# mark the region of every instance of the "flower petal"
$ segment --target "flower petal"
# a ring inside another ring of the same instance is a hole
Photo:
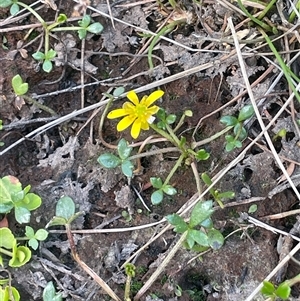
[[[147,109],[147,114],[151,114],[152,115],[156,114],[159,110],[159,107],[155,105]]]
[[[155,91],[149,95],[145,101],[146,106],[148,107],[157,100],[164,95],[164,91],[160,90],[156,90],[158,91]]]
[[[126,110],[122,109],[115,109],[108,113],[107,118],[112,119],[113,119],[125,116],[126,115],[128,115],[128,112]]]
[[[131,136],[135,139],[137,139],[140,133],[141,127],[141,121],[140,119],[136,119],[133,124],[131,130]]]
[[[141,123],[141,129],[144,130],[149,130],[149,124],[147,120],[147,122],[142,120]]]
[[[137,94],[132,90],[133,91],[129,91],[127,94],[127,98],[134,104],[137,105],[139,104],[139,100]]]
[[[136,106],[130,102],[125,102],[122,107],[124,107],[122,108],[128,112],[128,114],[134,114],[135,110],[136,110]]]
[[[136,117],[131,115],[124,117],[117,125],[117,131],[122,131],[129,127],[134,121]]]

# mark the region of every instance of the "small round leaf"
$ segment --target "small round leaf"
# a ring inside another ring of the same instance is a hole
[[[212,249],[217,250],[219,249],[223,246],[224,242],[224,238],[221,232],[215,229],[210,229],[208,233],[208,242]]]
[[[163,194],[162,190],[156,190],[156,191],[152,193],[151,197],[151,201],[153,205],[157,205],[161,203],[163,199]]]
[[[253,106],[251,105],[247,105],[243,107],[240,111],[238,117],[238,121],[240,122],[245,120],[248,119],[253,116],[254,112]]]
[[[110,169],[115,168],[119,165],[121,164],[121,160],[117,157],[114,155],[109,153],[105,153],[105,154],[100,155],[97,160],[103,167]]]

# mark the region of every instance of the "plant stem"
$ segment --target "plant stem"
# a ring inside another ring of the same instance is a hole
[[[153,49],[156,44],[162,35],[164,35],[172,31],[174,28],[175,27],[180,24],[186,22],[186,20],[185,19],[181,19],[173,22],[162,28],[153,39],[150,45],[149,44],[148,56],[148,60],[149,68],[152,69],[154,68],[152,60],[152,55]]]
[[[13,253],[5,249],[0,247],[0,253],[2,253],[11,257],[13,257]]]
[[[199,195],[201,195],[202,190],[201,183],[199,175],[195,161],[194,160],[191,164],[192,169],[196,183],[197,190]]]
[[[178,138],[170,126],[166,123],[166,125],[165,125],[167,130],[172,138],[174,140],[178,147],[180,146],[180,142]]]
[[[186,155],[184,154],[186,153],[182,153],[178,159],[176,163],[173,167],[166,179],[163,185],[164,186],[168,184],[171,178],[179,167],[180,167],[181,164]]]
[[[124,301],[131,301],[130,296],[131,281],[132,277],[128,275],[127,276],[125,287],[124,297]]]
[[[26,4],[21,2],[19,2],[15,3],[25,8],[33,14],[38,20],[42,25],[45,30],[47,27],[47,25],[43,18],[32,8]]]
[[[39,103],[39,102],[32,98],[26,95],[22,95],[21,97],[22,97],[28,102],[33,104],[42,110],[43,110],[47,112],[53,116],[58,116],[58,115],[55,111],[48,107],[44,105]]]
[[[154,124],[150,124],[150,127],[154,130],[159,134],[165,138],[173,144],[178,147],[180,145],[175,143],[177,142],[172,138],[172,136],[171,135],[160,129]]]
[[[191,145],[191,148],[194,149],[197,147],[204,145],[216,139],[232,129],[233,127],[234,126],[229,126],[222,130],[223,131],[218,132],[212,136],[203,140],[197,142],[193,142]]]

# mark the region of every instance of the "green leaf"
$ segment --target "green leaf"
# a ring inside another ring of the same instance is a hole
[[[21,224],[24,223],[29,223],[30,221],[30,217],[31,215],[29,210],[23,207],[19,207],[15,206],[15,218],[17,222]]]
[[[3,128],[3,122],[0,118],[0,130],[4,129]]]
[[[30,260],[31,256],[31,252],[29,248],[24,246],[20,246],[14,245],[13,250],[13,256],[9,262],[9,266],[14,267],[19,267],[24,265]]]
[[[241,122],[247,119],[248,119],[253,116],[254,112],[253,106],[251,105],[247,105],[243,107],[240,111],[238,117],[238,121]]]
[[[206,185],[209,186],[212,184],[212,180],[210,178],[206,173],[202,173],[201,176],[201,178]]]
[[[81,40],[85,38],[87,34],[87,30],[85,29],[79,29],[78,31],[78,35]]]
[[[31,238],[28,242],[28,244],[32,249],[37,250],[39,244],[37,240],[35,238]]]
[[[16,3],[15,3],[11,6],[10,10],[10,14],[13,16],[17,14],[20,10],[20,8],[18,4]]]
[[[105,153],[105,154],[100,155],[97,160],[102,166],[109,169],[116,168],[117,166],[121,164],[121,160],[117,157],[114,155],[109,153]]]
[[[29,210],[30,211],[37,209],[41,205],[42,201],[40,197],[37,194],[33,193],[27,193],[24,197],[22,201],[19,205]]]
[[[53,226],[66,226],[64,225],[68,224],[68,220],[62,217],[56,216],[54,216],[46,226],[46,228]]]
[[[0,238],[1,236],[0,243],[0,247],[3,247],[7,249],[12,249],[15,244],[16,244],[16,240],[10,229],[6,228],[8,227],[2,227],[4,228],[0,228]]]
[[[115,97],[119,97],[120,95],[124,93],[125,90],[124,87],[117,87],[113,92],[113,96]]]
[[[79,26],[85,28],[87,28],[89,25],[91,21],[91,19],[89,15],[84,15],[82,19],[83,20],[78,21]]]
[[[206,151],[205,149],[201,149],[198,151],[197,152],[195,157],[197,161],[207,160],[210,156],[211,155],[207,152]]]
[[[57,54],[55,50],[51,49],[49,50],[48,51],[45,55],[45,59],[47,60],[51,60],[55,58]]]
[[[220,118],[220,122],[226,126],[233,126],[237,124],[238,123],[238,119],[236,117],[232,116],[224,116]]]
[[[4,8],[8,7],[14,3],[10,0],[1,0],[0,3],[0,7]]]
[[[167,116],[166,119],[166,123],[169,124],[173,124],[176,120],[176,115],[172,114],[171,114]]]
[[[222,234],[219,230],[214,229],[210,229],[207,234],[208,238],[208,242],[212,249],[217,250],[221,248],[223,246],[224,242],[224,238]]]
[[[62,299],[62,297],[60,293],[56,293],[55,288],[52,282],[48,282],[46,286],[43,291],[43,301],[61,301]]]
[[[3,301],[19,301],[20,299],[20,295],[17,289],[16,288],[11,286],[6,286],[3,290],[0,285],[0,300]],[[12,298],[10,297],[11,295],[12,293]]]
[[[275,287],[274,286],[271,282],[267,281],[263,281],[263,287],[261,289],[261,293],[268,296],[272,295],[275,291]]]
[[[243,140],[247,137],[247,133],[246,129],[242,126],[243,125],[239,123],[234,127],[234,131],[233,129],[235,135],[237,136],[238,135],[237,139],[242,141]]]
[[[192,249],[195,244],[195,240],[188,234],[190,233],[188,233],[185,240],[187,249]]]
[[[199,230],[191,229],[189,229],[188,232],[187,237],[191,238],[192,239],[198,244],[202,246],[209,246],[208,239],[207,235],[203,232]]]
[[[32,57],[36,60],[41,61],[45,59],[45,54],[39,51],[37,52],[33,54],[32,53]]]
[[[28,90],[28,83],[24,83],[20,75],[18,74],[12,78],[12,86],[15,94],[19,96],[26,94]]]
[[[213,223],[211,218],[208,218],[206,219],[202,222],[199,224],[203,227],[209,229],[213,227]]]
[[[165,122],[161,121],[160,120],[157,124],[157,126],[159,129],[166,130]]]
[[[42,68],[45,72],[50,73],[53,68],[53,65],[51,61],[47,59],[48,60],[44,60],[42,67]]]
[[[94,23],[90,25],[87,27],[87,31],[94,34],[100,34],[103,30],[104,29],[102,25],[98,22],[97,22],[95,23]]]
[[[133,174],[133,170],[134,166],[133,163],[129,160],[125,160],[121,165],[121,169],[123,174],[128,177],[131,178],[132,178]]]
[[[156,191],[152,193],[151,197],[151,201],[153,205],[157,205],[161,203],[163,199],[163,191],[161,190],[156,190]]]
[[[166,218],[170,224],[174,225],[175,226],[174,231],[178,233],[184,233],[187,229],[188,231],[188,226],[184,219],[177,214],[173,214],[166,216]]]
[[[30,238],[34,238],[35,237],[34,230],[32,227],[28,226],[26,226],[25,229],[25,236],[30,239]]]
[[[160,108],[159,109],[159,110],[156,115],[158,119],[163,120],[161,121],[165,121],[166,117],[166,113],[164,109]]]
[[[163,192],[167,194],[168,195],[175,195],[177,192],[177,190],[173,187],[170,185],[164,185],[162,188]]]
[[[58,217],[62,217],[67,220],[69,220],[75,213],[75,204],[71,197],[65,196],[64,196],[60,198],[61,199],[57,202],[56,209],[56,216]]]
[[[57,18],[56,22],[60,24],[65,23],[67,20],[67,16],[64,14],[59,14],[58,18]]]
[[[213,211],[212,207],[213,203],[211,200],[207,200],[209,201],[199,202],[197,203],[193,209],[191,213],[191,215],[189,223],[189,227],[192,228],[193,228],[198,225],[202,222],[208,218],[212,215]]]
[[[119,141],[117,148],[118,153],[120,158],[123,160],[127,159],[130,156],[132,149],[133,148],[128,146],[128,142],[123,138]]]
[[[22,186],[20,182],[16,177],[12,176],[6,176],[1,179],[0,180],[0,204],[8,203],[13,202],[13,197],[16,193],[17,194],[22,191]]]
[[[48,231],[47,231],[44,229],[39,229],[35,234],[35,238],[40,241],[44,241],[48,236]]]
[[[256,212],[258,208],[257,204],[254,204],[250,206],[248,210],[248,213],[252,214],[250,213],[255,213]]]
[[[161,178],[152,177],[151,176],[150,181],[153,187],[158,189],[162,188],[163,184]]]
[[[288,299],[290,295],[291,291],[291,287],[285,282],[284,282],[280,284],[276,290],[275,293],[277,296],[284,300]]]

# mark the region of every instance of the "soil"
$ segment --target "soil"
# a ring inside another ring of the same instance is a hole
[[[94,110],[87,111],[36,135],[26,136],[43,125],[50,115],[28,102],[16,99],[11,87],[11,78],[19,73],[30,88],[28,94],[52,109],[61,117],[81,109],[83,94],[85,108],[98,103],[111,87],[124,86],[126,91],[139,88],[202,64],[216,62],[210,68],[163,83],[158,87],[166,92],[158,105],[179,118],[186,109],[194,113],[180,128],[179,136],[184,135],[188,142],[203,140],[224,129],[219,117],[230,114],[237,116],[239,110],[249,102],[247,94],[234,102],[230,101],[245,89],[237,57],[219,61],[223,51],[234,50],[233,44],[212,42],[198,37],[220,37],[226,12],[223,6],[212,1],[205,1],[202,8],[194,1],[183,1],[182,8],[193,16],[191,21],[173,30],[165,36],[187,47],[185,48],[161,39],[153,51],[154,71],[150,72],[146,56],[136,56],[147,40],[137,29],[120,21],[154,31],[167,19],[155,1],[114,1],[111,5],[114,23],[98,11],[108,13],[106,1],[97,0],[90,4],[96,9],[92,19],[105,27],[101,35],[88,35],[82,53],[82,44],[73,32],[58,32],[50,39],[51,47],[57,47],[66,41],[73,41],[72,47],[63,53],[63,61],[47,75],[31,56],[39,48],[40,39],[32,40],[42,32],[41,27],[36,27],[25,42],[26,30],[24,25],[37,24],[35,17],[28,16],[3,24],[9,17],[9,9],[0,9],[1,34],[0,105],[0,116],[4,126],[0,139],[6,144],[0,148],[1,155],[0,176],[12,175],[18,178],[24,187],[30,184],[33,191],[42,197],[42,206],[32,213],[30,225],[35,229],[44,228],[55,214],[55,204],[64,195],[72,197],[78,211],[84,212],[72,225],[73,230],[103,229],[103,233],[73,233],[79,258],[104,280],[122,300],[124,294],[125,276],[122,264],[162,229],[162,225],[137,230],[109,232],[104,230],[130,228],[158,222],[165,216],[176,212],[196,196],[197,189],[192,170],[188,165],[181,166],[170,182],[179,192],[174,196],[165,198],[162,204],[153,206],[150,199],[153,191],[149,179],[154,176],[166,179],[179,154],[173,153],[146,157],[141,160],[142,170],[129,182],[119,169],[107,170],[96,161],[104,152],[115,152],[100,140],[99,124],[103,108],[90,120]],[[278,264],[279,256],[276,248],[278,235],[262,228],[252,226],[239,218],[242,212],[248,212],[251,204],[257,204],[257,210],[250,215],[288,233],[296,220],[292,217],[270,220],[264,217],[297,208],[297,198],[288,185],[283,189],[276,190],[282,173],[267,147],[262,148],[253,145],[243,159],[229,170],[216,186],[219,191],[234,191],[236,198],[225,201],[225,208],[221,209],[215,203],[214,224],[227,237],[222,248],[202,255],[180,248],[163,272],[140,300],[152,300],[220,300],[224,301],[245,300],[252,292]],[[12,284],[19,290],[22,300],[42,300],[43,289],[48,281],[53,281],[65,300],[110,300],[97,283],[88,276],[72,258],[67,237],[62,228],[49,228],[49,236],[33,254],[32,261],[17,270],[4,266],[12,274]],[[131,289],[132,298],[160,264],[179,237],[173,230],[168,230],[135,257],[133,262],[137,269]],[[257,121],[253,119],[247,127],[248,137],[241,148],[226,153],[224,135],[202,146],[211,154],[209,160],[197,162],[198,173],[206,172],[212,177],[232,162],[260,131]],[[283,113],[269,131],[272,138],[283,126],[288,129],[288,136],[276,141],[277,153],[298,162],[297,135],[288,113]],[[275,89],[278,95],[268,100],[262,114],[265,123],[278,112],[287,91],[285,82],[280,80]],[[121,138],[134,142],[128,131],[116,132],[117,120],[105,119],[102,134],[107,144],[116,145]],[[258,56],[255,61],[246,61],[251,83],[255,81],[269,66]],[[58,12],[75,18],[83,7],[70,0],[56,1]],[[256,98],[263,96],[272,81],[273,73],[253,88]],[[43,3],[40,14],[48,21],[54,20],[56,12]],[[7,217],[10,229],[22,235],[24,226],[17,225],[11,212]],[[298,274],[300,267],[291,263],[284,277],[288,279]],[[22,58],[18,42],[32,43],[25,47],[29,56]],[[172,146],[166,142],[150,145],[148,150]],[[138,140],[142,141],[155,133],[151,130],[142,132]],[[143,205],[133,189],[139,191],[150,212]],[[24,141],[5,152],[7,147],[24,137]],[[113,102],[112,108],[120,107],[124,99]],[[299,291],[296,285],[291,294],[298,299]],[[85,71],[81,70],[80,59],[83,54]],[[84,75],[84,89],[79,89],[82,75]],[[216,52],[192,52],[200,48]],[[297,176],[300,168],[296,165],[292,175]],[[156,89],[152,89],[138,95],[148,95]],[[170,14],[171,8],[168,3],[164,3]],[[239,16],[234,16],[234,21],[237,25]],[[263,137],[258,143],[266,145]],[[204,199],[212,198],[208,193]]]

